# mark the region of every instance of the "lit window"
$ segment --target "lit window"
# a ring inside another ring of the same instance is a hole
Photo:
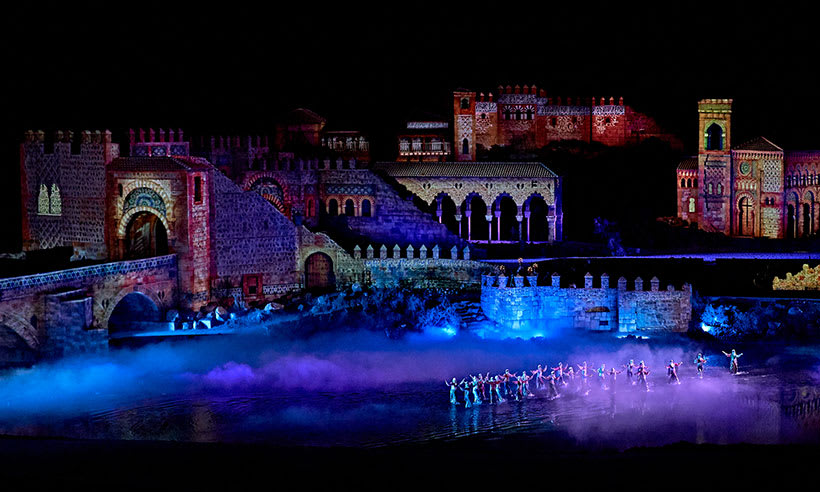
[[[39,191],[38,200],[38,214],[42,214],[46,215],[49,214],[49,202],[48,189],[46,185],[42,184]]]
[[[61,215],[61,199],[59,187],[54,183],[51,188],[51,194],[49,202],[49,213],[52,215]]]
[[[202,200],[202,179],[199,175],[194,178],[194,199],[195,203],[200,203]]]
[[[695,198],[691,198],[691,196],[688,201],[688,210],[690,213],[694,213],[695,211]]]

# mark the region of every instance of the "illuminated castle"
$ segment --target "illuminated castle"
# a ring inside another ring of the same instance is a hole
[[[556,141],[575,140],[589,143],[596,142],[610,146],[622,146],[640,143],[642,139],[654,137],[668,142],[675,148],[682,147],[679,139],[661,128],[653,119],[624,104],[623,98],[559,98],[548,97],[543,89],[525,86],[499,86],[497,94],[462,90],[454,91],[453,97],[455,161],[475,161],[477,151],[490,149],[494,146],[512,146],[524,149],[537,149]]]
[[[817,195],[820,190],[820,151],[785,151],[762,136],[733,147],[731,140],[732,99],[705,99],[698,102],[699,123],[698,156],[684,160],[678,166],[676,179],[678,217],[698,225],[701,229],[738,237],[794,238],[815,235],[820,227],[820,206],[817,201]]]

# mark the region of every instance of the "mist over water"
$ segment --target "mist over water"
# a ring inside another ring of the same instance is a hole
[[[397,442],[456,438],[467,435],[502,435],[524,432],[585,447],[655,445],[683,440],[695,442],[775,442],[818,439],[818,429],[798,429],[781,418],[778,405],[782,389],[818,384],[817,350],[805,347],[783,354],[746,354],[740,361],[743,375],[729,375],[727,359],[719,352],[710,354],[705,379],[697,380],[693,358],[702,347],[686,339],[652,343],[601,336],[569,336],[547,339],[484,340],[464,334],[445,341],[416,335],[395,341],[369,331],[318,335],[305,340],[276,341],[264,336],[205,337],[201,340],[150,345],[141,348],[114,350],[105,355],[77,357],[0,374],[0,433],[94,438],[235,441],[261,440],[295,444],[381,445]],[[559,399],[551,400],[531,382],[536,398],[464,409],[460,390],[458,407],[451,407],[444,381],[480,373],[497,374],[558,366],[558,362],[575,365],[588,362],[591,391],[586,395],[564,388]],[[651,371],[649,394],[627,384],[625,372],[618,376],[615,389],[600,390],[594,371],[602,364],[619,369],[629,360],[644,361]],[[670,360],[685,362],[679,369],[682,385],[667,385],[665,367]]]

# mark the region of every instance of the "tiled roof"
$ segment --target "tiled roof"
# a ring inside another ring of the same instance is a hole
[[[481,177],[504,178],[525,178],[546,177],[553,178],[558,176],[541,162],[495,162],[473,161],[463,161],[461,162],[379,162],[374,165],[374,169],[382,170],[392,177]]]
[[[176,157],[122,157],[114,159],[108,166],[108,169],[119,171],[141,171],[156,172],[179,171],[186,171],[207,170],[212,168],[211,164],[206,160],[201,158],[189,157],[184,158]]]
[[[759,151],[772,152],[782,151],[783,149],[777,146],[767,139],[761,136],[734,147],[734,150]]]
[[[698,170],[698,157],[690,157],[680,162],[677,168],[679,170]]]

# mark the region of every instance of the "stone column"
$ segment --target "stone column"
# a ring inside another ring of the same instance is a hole
[[[455,218],[458,223],[458,234],[461,239],[462,235],[462,216],[461,214],[457,214],[456,213]]]
[[[467,219],[468,237],[468,241],[472,240],[471,239],[471,223],[470,219],[471,215],[471,211],[467,210],[464,215],[465,215]]]
[[[516,215],[518,235],[520,237],[518,238],[519,242],[523,242],[522,229],[522,225],[523,215],[518,214],[520,215]]]
[[[547,217],[549,231],[548,238],[548,242],[554,242],[556,239],[556,217],[553,215]]]
[[[488,243],[489,245],[492,241],[492,220],[493,216],[489,214],[485,215],[485,217],[488,224]]]
[[[441,204],[442,200],[440,196],[436,198],[436,213],[439,223],[442,223],[442,217],[443,213]]]
[[[531,212],[528,210],[524,212],[524,216],[527,220],[526,227],[527,237],[527,241],[528,243],[532,243],[531,236],[530,220],[531,216]]]
[[[497,240],[501,242],[501,223],[500,219],[501,215],[501,211],[500,210],[496,210],[493,214],[495,216],[497,223],[496,222],[497,236]]]

